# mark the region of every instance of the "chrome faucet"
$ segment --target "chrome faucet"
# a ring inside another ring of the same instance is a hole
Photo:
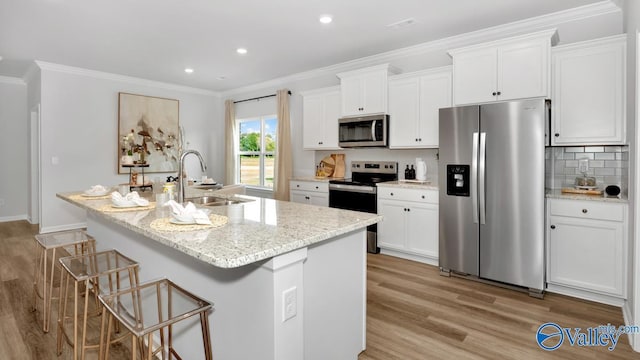
[[[184,165],[184,160],[187,155],[192,154],[196,154],[200,162],[201,169],[204,173],[206,170],[206,165],[201,155],[198,151],[194,150],[185,150],[180,156],[178,174],[178,182],[179,186],[178,197],[178,203],[183,203],[185,198],[185,190],[183,173]]]

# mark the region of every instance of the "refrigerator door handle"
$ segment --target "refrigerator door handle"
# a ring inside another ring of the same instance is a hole
[[[485,189],[486,171],[486,133],[482,132],[480,135],[479,158],[478,161],[478,188],[479,208],[480,224],[486,224],[486,211],[485,207],[486,199]]]
[[[478,158],[478,132],[474,132],[473,134],[471,172],[471,177],[470,192],[472,204],[473,211],[473,220],[476,225],[479,221],[478,216]]]

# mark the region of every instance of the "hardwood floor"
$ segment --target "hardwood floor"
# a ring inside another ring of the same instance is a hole
[[[0,360],[37,360],[72,359],[70,347],[65,344],[61,357],[56,356],[57,312],[57,301],[52,301],[52,317],[49,333],[43,333],[42,328],[41,312],[32,312],[33,300],[33,279],[35,246],[33,237],[37,232],[37,226],[33,226],[25,221],[0,223]],[[130,359],[129,346],[117,344],[112,347],[112,359]],[[96,338],[99,333],[99,317],[95,317],[89,322],[91,338]],[[87,360],[99,359],[96,351],[87,351]],[[54,295],[58,295],[57,276],[54,282]]]
[[[640,359],[640,353],[633,352],[628,342],[627,335],[623,335],[613,352],[603,347],[573,347],[566,341],[555,351],[543,351],[536,343],[536,331],[541,324],[552,321],[562,327],[585,328],[608,324],[617,325],[624,324],[620,308],[590,302],[554,294],[546,294],[544,300],[534,299],[524,293],[454,277],[449,278],[440,276],[436,267],[382,255],[368,255],[368,267],[367,350],[359,356],[359,360],[420,359]]]
[[[359,360],[424,359],[640,359],[640,353],[632,352],[626,335],[622,336],[614,351],[599,347],[582,348],[570,346],[566,341],[558,350],[548,352],[539,348],[535,340],[536,329],[544,322],[554,322],[564,327],[576,327],[585,328],[609,323],[615,325],[623,324],[621,309],[553,294],[547,294],[544,300],[530,298],[527,294],[462,279],[441,277],[435,267],[382,255],[368,255],[368,268],[367,350],[359,356]],[[38,229],[24,221],[0,223],[0,359],[33,360],[70,359],[69,346],[59,358],[55,352],[55,318],[48,334],[43,333],[35,313],[31,311],[32,296],[34,236]],[[112,353],[114,359],[128,359],[127,346],[116,346]],[[88,359],[97,359],[93,351],[88,353]],[[54,319],[57,313],[57,307],[54,301]]]

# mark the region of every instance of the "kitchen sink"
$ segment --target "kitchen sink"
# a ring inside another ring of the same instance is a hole
[[[236,199],[234,198],[230,199],[221,197],[211,196],[201,196],[199,197],[185,198],[185,202],[191,202],[195,204],[207,206],[222,206],[234,204],[238,204],[248,202],[253,200]]]

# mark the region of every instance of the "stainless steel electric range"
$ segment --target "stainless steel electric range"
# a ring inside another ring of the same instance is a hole
[[[388,181],[396,181],[398,178],[397,162],[371,161],[351,161],[351,170],[352,178],[341,180],[331,180],[329,184],[329,207],[372,213],[377,213],[377,183]],[[371,253],[378,253],[379,249],[377,246],[377,224],[367,227],[367,251]]]

